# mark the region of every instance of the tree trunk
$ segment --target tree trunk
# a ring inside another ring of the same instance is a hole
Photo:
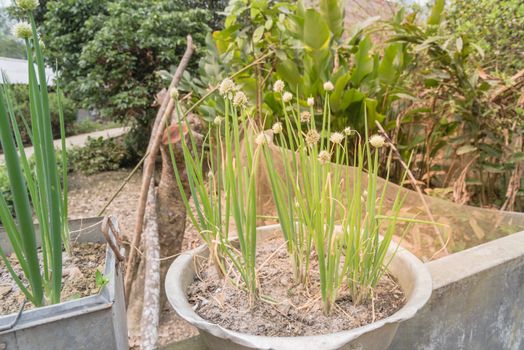
[[[181,252],[186,223],[186,208],[183,202],[177,183],[169,151],[169,146],[162,145],[161,149],[162,161],[162,171],[157,193],[157,212],[159,232],[160,251],[160,255],[162,259],[160,266],[161,292],[161,308],[165,305],[167,299],[165,294],[164,285],[165,276],[169,267],[175,258],[175,255]],[[185,194],[188,199],[190,195],[190,191],[184,165],[182,150],[179,143],[173,144],[173,151],[184,188]]]
[[[144,242],[145,250],[145,266],[145,285],[143,297],[143,306],[141,322],[141,350],[155,350],[158,337],[158,327],[160,315],[160,306],[159,302],[160,296],[160,279],[159,270],[160,266],[159,253],[159,241],[157,219],[156,201],[155,194],[154,181],[152,178],[148,192],[147,207],[145,217]]]

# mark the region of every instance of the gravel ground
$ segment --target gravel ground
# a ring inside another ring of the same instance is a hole
[[[80,174],[74,174],[70,176],[70,185],[69,198],[70,202],[69,215],[72,219],[85,217],[96,216],[110,198],[115,191],[129,174],[129,171],[113,171],[87,176]],[[124,189],[108,208],[104,214],[116,217],[118,221],[123,235],[129,237],[134,228],[136,207],[139,199],[141,173],[133,176]],[[183,321],[172,311],[168,309],[163,311],[160,322],[158,346],[162,347],[172,342],[188,338],[197,334],[196,329]],[[197,233],[188,224],[183,245],[184,250],[195,248],[200,242]]]

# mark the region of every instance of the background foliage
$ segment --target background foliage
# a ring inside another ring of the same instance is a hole
[[[198,49],[192,62],[196,62],[202,48],[206,34],[221,25],[222,17],[220,13],[227,1],[199,0],[150,0],[129,2],[122,0],[42,0],[36,12],[36,20],[47,48],[46,56],[50,65],[59,67],[66,95],[79,102],[81,107],[98,110],[103,118],[130,124],[133,128],[126,143],[134,154],[142,153],[148,138],[150,123],[155,114],[154,96],[165,85],[157,72],[177,65],[185,49],[187,35],[191,34]],[[20,17],[15,8],[10,8],[11,18]],[[196,68],[195,64],[188,69]]]
[[[486,56],[482,63],[483,66],[493,71],[511,75],[524,68],[524,2],[520,0],[452,0],[450,4],[448,18],[450,26],[454,30],[468,35],[478,42],[486,52]]]
[[[24,142],[26,143],[30,141],[29,137],[22,118],[28,118],[29,114],[29,106],[27,102],[29,99],[29,94],[28,85],[12,85],[13,97],[14,104],[13,108],[20,127],[20,132]],[[61,96],[61,102],[63,110],[65,127],[67,131],[72,132],[74,128],[74,123],[76,120],[77,107],[74,101],[68,98]],[[58,109],[58,95],[54,92],[49,92],[49,99],[51,114],[51,120],[52,132],[55,139],[60,138],[60,129]],[[29,119],[25,121],[29,123]]]
[[[210,85],[215,85],[225,77],[238,70],[270,50],[275,52],[271,59],[235,78],[252,102],[260,107],[259,117],[264,116],[267,127],[272,124],[274,114],[282,113],[279,94],[275,94],[271,88],[277,79],[284,80],[287,89],[298,96],[301,104],[305,106],[308,97],[315,97],[317,106],[322,106],[324,97],[323,84],[329,80],[334,84],[336,90],[329,96],[333,115],[333,127],[340,129],[349,126],[363,131],[363,105],[368,105],[368,116],[373,129],[375,120],[382,120],[392,104],[406,95],[399,83],[407,63],[404,59],[404,45],[397,43],[378,45],[364,29],[372,23],[355,24],[349,31],[345,31],[343,2],[334,0],[320,0],[319,10],[304,7],[303,2],[276,1],[271,3],[263,1],[231,0],[226,10],[225,28],[207,38],[207,55],[201,60],[198,78],[187,77],[188,89],[196,89],[202,95]],[[220,99],[208,100],[199,110],[210,121],[223,109]]]
[[[25,48],[22,42],[18,41],[11,33],[11,21],[10,21],[7,13],[4,8],[0,7],[0,57],[4,57],[17,58],[21,59],[25,58]]]
[[[494,66],[486,63],[488,57],[497,57],[496,50],[478,39],[488,37],[487,33],[457,30],[456,17],[457,5],[446,7],[444,0],[437,0],[425,15],[401,10],[393,19],[383,22],[345,23],[341,0],[321,0],[317,10],[304,7],[301,2],[275,1],[271,5],[266,1],[231,0],[226,10],[225,28],[207,37],[207,53],[201,60],[197,76],[186,75],[185,89],[198,92],[196,97],[204,95],[209,88],[270,50],[275,52],[272,58],[235,78],[249,97],[252,110],[269,128],[275,115],[282,114],[280,96],[271,90],[276,79],[283,79],[288,90],[299,97],[298,103],[305,110],[305,98],[315,96],[317,106],[322,105],[324,93],[322,86],[328,79],[335,85],[329,101],[334,115],[332,130],[340,130],[348,126],[362,132],[364,103],[373,129],[375,119],[383,123],[405,161],[413,154],[411,169],[422,187],[434,195],[441,195],[461,203],[502,207],[521,203],[524,184],[515,185],[522,159],[522,142],[523,100],[518,93],[510,93],[498,100],[493,97],[497,90],[507,85],[507,81],[496,78],[497,72]],[[199,111],[203,118],[211,121],[225,110],[220,98],[215,97],[204,102]],[[513,70],[512,61],[500,59],[499,70],[507,72]],[[512,42],[517,34],[501,30],[499,40]],[[404,168],[397,162],[394,172],[398,180]],[[519,191],[516,199],[508,199],[509,188]],[[503,1],[497,9],[489,9],[495,14],[508,8]],[[462,16],[463,22],[473,18]],[[517,54],[513,44],[513,57]]]
[[[122,139],[105,139],[101,138],[90,138],[85,146],[81,148],[75,148],[69,151],[68,154],[71,166],[71,170],[79,171],[87,175],[89,175],[105,171],[117,170],[129,164],[129,157],[128,155]]]
[[[390,124],[395,124],[394,135],[406,159],[413,150],[417,155],[412,167],[419,180],[433,193],[449,194],[448,198],[462,204],[469,203],[477,205],[516,208],[522,201],[522,182],[519,176],[522,157],[522,139],[524,124],[523,101],[519,92],[509,89],[501,96],[500,91],[505,91],[506,82],[495,78],[488,67],[481,69],[486,57],[493,55],[492,48],[484,50],[474,37],[456,29],[446,18],[447,14],[443,8],[434,15],[435,20],[429,18],[427,26],[421,26],[415,15],[399,16],[389,27],[394,33],[389,39],[410,45],[408,53],[412,57],[406,82],[411,88],[411,93],[416,97],[405,106],[395,120],[389,120]],[[510,191],[518,191],[518,197],[509,198]],[[506,61],[503,66],[508,68],[511,62]]]
[[[126,142],[134,153],[141,153],[156,109],[153,105],[154,95],[166,84],[157,73],[174,69],[185,47],[185,35],[191,32],[198,46],[197,57],[184,78],[182,89],[193,94],[194,101],[226,77],[269,51],[275,52],[271,58],[235,78],[249,97],[251,110],[267,128],[282,111],[281,96],[271,90],[276,79],[284,79],[287,89],[297,97],[300,108],[306,109],[305,100],[313,95],[317,107],[324,103],[323,82],[331,80],[335,88],[329,99],[334,114],[332,131],[348,126],[362,131],[364,104],[373,129],[375,120],[380,121],[392,137],[404,160],[414,153],[411,169],[427,192],[460,202],[486,206],[506,206],[510,189],[517,190],[516,208],[522,200],[524,184],[519,176],[523,157],[522,140],[524,113],[524,100],[517,90],[510,89],[502,96],[495,96],[497,91],[515,83],[507,78],[523,68],[524,3],[516,0],[472,0],[434,1],[426,14],[400,11],[394,19],[384,22],[347,23],[341,0],[320,0],[317,10],[304,7],[302,1],[232,0],[182,0],[178,1],[154,0],[127,3],[121,0],[50,0],[40,11],[41,26],[51,59],[62,67],[67,92],[86,107],[98,108],[106,118],[132,124],[135,131],[129,135]],[[224,112],[223,100],[214,95],[202,104],[198,111],[202,118],[210,121]],[[398,179],[402,168],[397,164],[395,171]],[[225,18],[219,11],[225,7]]]
[[[203,42],[205,35],[209,30],[207,23],[213,20],[209,10],[188,7],[192,4],[181,1],[151,0],[132,2],[120,0],[110,1],[90,0],[80,1],[68,0],[66,1],[49,1],[43,25],[44,37],[50,48],[50,60],[57,60],[62,69],[66,92],[85,107],[98,109],[102,116],[108,119],[128,122],[134,127],[127,143],[134,153],[141,153],[145,148],[150,122],[155,115],[154,96],[163,87],[163,83],[156,71],[177,64],[185,48],[186,36],[192,34],[197,44]]]

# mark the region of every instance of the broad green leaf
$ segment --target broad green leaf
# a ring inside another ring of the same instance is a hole
[[[322,17],[326,22],[332,34],[337,38],[341,36],[343,31],[344,13],[343,9],[341,5],[341,1],[337,0],[320,0],[319,6]]]
[[[304,21],[303,38],[304,45],[309,49],[314,50],[319,50],[328,46],[330,38],[330,31],[328,26],[325,21],[317,11],[313,9],[309,9],[305,11]]]
[[[273,24],[273,19],[274,18],[270,17],[266,20],[265,25],[266,30],[270,30],[272,28]]]
[[[375,130],[376,126],[375,122],[377,121],[382,122],[385,118],[383,114],[378,113],[376,109],[377,109],[378,101],[374,99],[368,98],[365,99],[365,104],[367,108],[367,112],[368,124],[370,130]]]
[[[276,69],[277,73],[285,82],[289,84],[290,89],[295,92],[296,87],[300,84],[301,80],[301,75],[296,64],[292,60],[287,59],[278,64]]]
[[[365,95],[363,93],[356,89],[351,89],[349,90],[344,92],[344,95],[343,95],[341,104],[340,109],[343,110],[347,108],[353,103],[360,102],[364,99]]]
[[[332,109],[333,112],[337,112],[341,109],[340,107],[343,101],[342,100],[342,95],[344,92],[346,86],[350,79],[350,74],[346,74],[339,77],[338,78],[335,83],[335,88],[333,92],[331,93],[330,98],[330,105]]]
[[[402,54],[402,46],[399,42],[394,44],[392,44],[385,49],[384,56],[381,61],[378,70],[380,80],[390,85],[395,82],[400,72],[399,68]]]
[[[369,37],[364,37],[366,38],[359,43],[358,50],[355,56],[355,67],[352,75],[351,80],[354,86],[359,86],[362,81],[368,74],[372,73],[373,69],[373,60],[371,56],[370,58],[369,52],[372,46],[372,43]]]
[[[435,0],[434,6],[433,7],[429,18],[428,19],[428,25],[439,25],[441,22],[442,14],[444,10],[445,6],[445,0]]]
[[[262,38],[265,30],[264,26],[260,26],[254,31],[253,36],[253,38],[252,39],[254,43],[258,43]]]
[[[298,0],[296,4],[296,13],[298,17],[304,17],[305,15],[305,7],[303,1],[304,0]]]

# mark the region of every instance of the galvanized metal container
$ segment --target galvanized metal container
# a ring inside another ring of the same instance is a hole
[[[124,296],[122,267],[113,251],[108,245],[106,252],[106,259],[104,275],[109,278],[109,283],[103,287],[99,294],[57,304],[34,309],[22,312],[21,317],[11,329],[0,332],[0,350],[57,350],[61,349],[90,350],[128,350],[128,339]],[[71,239],[78,242],[107,242],[101,230],[101,222],[103,218],[97,217],[70,221]],[[16,318],[17,314],[0,316],[0,330],[10,326]],[[4,231],[0,228],[0,244],[6,252],[10,252],[11,248]],[[116,243],[114,234],[110,227],[108,236]],[[113,220],[113,226],[117,227],[117,223]]]
[[[181,255],[175,260],[168,271],[165,284],[167,296],[171,305],[180,316],[199,330],[203,341],[209,350],[244,350],[253,349],[276,350],[312,349],[333,350],[384,350],[389,347],[400,323],[413,317],[427,302],[431,295],[432,289],[431,277],[425,264],[408,251],[402,248],[398,249],[388,268],[389,272],[397,279],[406,296],[406,304],[398,311],[389,317],[367,325],[346,331],[323,335],[292,337],[273,337],[244,334],[226,329],[202,318],[196,313],[188,302],[186,292],[188,286],[193,282],[196,273],[194,260],[195,256],[206,257],[209,253],[206,245]],[[279,224],[257,228],[260,239],[266,237],[279,228]],[[390,254],[395,253],[396,247],[393,243],[388,252]]]

